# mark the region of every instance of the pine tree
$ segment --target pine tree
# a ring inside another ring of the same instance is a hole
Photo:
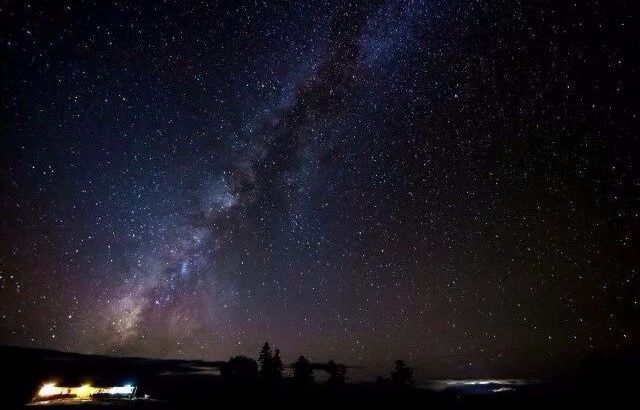
[[[260,376],[261,380],[265,381],[269,381],[272,379],[274,366],[272,352],[269,344],[266,341],[259,355],[258,361],[260,364]]]

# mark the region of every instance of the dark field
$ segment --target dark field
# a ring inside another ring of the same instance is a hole
[[[623,405],[633,394],[638,385],[638,357],[624,357],[594,356],[585,360],[579,372],[536,383],[519,385],[506,391],[503,386],[488,384],[446,388],[437,391],[421,388],[396,388],[385,379],[376,381],[333,385],[319,381],[301,389],[292,378],[286,377],[276,386],[265,386],[256,378],[225,372],[227,362],[214,362],[133,358],[116,358],[12,347],[1,347],[0,354],[7,379],[3,389],[2,408],[13,409],[24,408],[44,382],[55,381],[60,385],[79,385],[87,382],[106,386],[132,383],[138,387],[137,396],[149,395],[154,401],[140,400],[134,403],[73,406],[43,406],[47,408],[72,408],[121,407],[175,409],[210,409],[223,407],[288,408],[358,408],[362,406],[380,405],[384,408],[528,408],[535,409],[560,406],[567,408],[613,408]]]

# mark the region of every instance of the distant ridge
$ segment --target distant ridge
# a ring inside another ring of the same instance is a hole
[[[188,364],[194,365],[194,364],[213,367],[217,367],[228,363],[222,360],[216,361],[207,361],[199,359],[182,359],[172,358],[168,359],[131,356],[113,356],[105,354],[90,354],[74,352],[67,352],[53,349],[25,347],[9,345],[0,345],[0,356],[11,355],[25,355],[33,357],[41,356],[43,359],[54,360],[58,360],[66,358],[77,360],[108,360],[140,362],[164,362]]]

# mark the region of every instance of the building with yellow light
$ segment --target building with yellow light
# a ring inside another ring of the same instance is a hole
[[[76,387],[72,387],[58,386],[54,383],[45,383],[39,390],[33,400],[34,403],[38,402],[58,400],[73,401],[87,401],[97,399],[132,399],[135,395],[136,387],[131,385],[108,387],[98,387],[87,384]]]

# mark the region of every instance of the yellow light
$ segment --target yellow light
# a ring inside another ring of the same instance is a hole
[[[55,383],[45,383],[41,388],[38,393],[38,395],[42,397],[51,396],[58,394],[60,394],[61,389],[56,387]]]
[[[97,389],[94,389],[91,385],[87,384],[85,384],[78,388],[74,389],[72,389],[73,394],[74,394],[80,399],[88,398],[93,394],[95,393]]]
[[[99,394],[124,395],[131,395],[135,392],[135,387],[131,385],[108,387],[95,387],[89,384],[85,384],[79,387],[62,387],[58,386],[54,383],[46,383],[39,389],[37,396],[44,398],[62,395],[71,395],[74,399],[83,400],[90,399],[92,395]]]

